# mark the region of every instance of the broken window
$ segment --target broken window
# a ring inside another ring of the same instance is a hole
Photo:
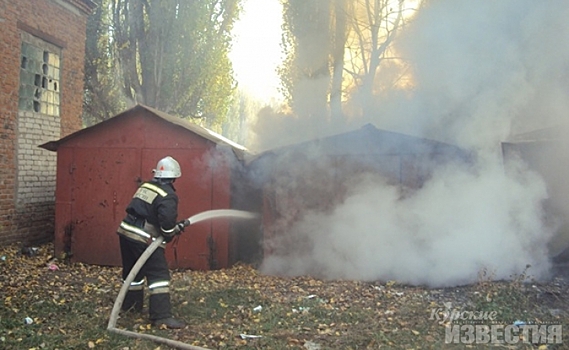
[[[60,49],[38,38],[26,34],[22,39],[20,73],[19,106],[20,110],[44,114],[52,116],[59,116],[60,110],[60,83]]]

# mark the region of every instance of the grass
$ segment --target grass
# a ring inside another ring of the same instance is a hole
[[[393,282],[325,281],[307,277],[285,278],[260,275],[252,266],[238,265],[230,269],[215,271],[173,271],[172,298],[175,314],[187,322],[189,326],[181,330],[155,329],[148,323],[147,312],[121,315],[117,327],[167,338],[212,349],[485,349],[488,345],[445,344],[444,310],[446,302],[454,311],[496,312],[497,323],[510,324],[516,320],[568,325],[568,282],[555,280],[547,284],[529,283],[522,278],[514,278],[509,282],[486,279],[469,286],[433,289],[403,285]],[[119,268],[57,262],[58,270],[47,269],[48,264],[54,262],[50,254],[52,246],[41,246],[40,255],[32,257],[18,255],[16,247],[5,247],[0,253],[5,259],[0,262],[0,349],[76,349],[165,350],[167,346],[110,333],[106,329],[112,307],[121,285]],[[566,330],[562,344],[516,344],[515,349],[569,349],[569,339]],[[33,320],[31,324],[24,323],[27,316]]]

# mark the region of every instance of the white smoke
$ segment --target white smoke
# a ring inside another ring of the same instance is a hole
[[[545,188],[540,179],[530,174],[513,179],[505,175],[502,167],[496,167],[477,174],[463,169],[444,168],[415,195],[401,200],[396,187],[386,185],[375,178],[363,178],[347,200],[329,215],[312,212],[291,229],[290,233],[299,243],[309,238],[308,251],[300,247],[287,256],[271,255],[264,261],[263,270],[268,273],[281,273],[293,275],[309,274],[321,277],[372,280],[390,280],[434,286],[446,286],[473,282],[484,269],[499,280],[523,272],[527,264],[531,265],[531,275],[540,275],[547,272],[547,251],[545,246],[548,236],[542,229],[540,200],[545,197]]]
[[[508,139],[513,133],[531,130],[563,121],[569,109],[567,94],[569,90],[569,45],[559,39],[569,36],[569,4],[561,0],[544,3],[527,0],[478,1],[464,0],[426,0],[417,17],[397,41],[397,49],[412,67],[415,87],[411,94],[390,94],[390,99],[378,99],[378,115],[367,119],[378,127],[396,130],[455,144],[475,152],[477,162],[471,166],[451,164],[437,169],[432,177],[419,191],[402,197],[398,188],[386,184],[378,177],[368,175],[356,181],[345,201],[328,213],[310,212],[290,230],[287,241],[296,240],[297,247],[267,256],[262,267],[263,272],[293,275],[310,274],[328,278],[391,279],[413,284],[445,286],[475,282],[480,272],[485,270],[499,280],[525,271],[537,278],[546,276],[549,266],[547,245],[554,229],[545,225],[542,204],[548,195],[544,181],[519,161],[504,166],[499,143]],[[268,243],[276,246],[282,238]]]

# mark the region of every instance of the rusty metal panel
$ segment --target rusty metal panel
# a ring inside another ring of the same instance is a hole
[[[103,265],[121,265],[120,251],[116,229],[124,216],[124,211],[138,185],[138,181],[147,180],[153,176],[151,171],[162,157],[169,155],[177,159],[181,164],[183,176],[174,183],[180,198],[179,209],[179,220],[184,219],[203,211],[230,207],[230,167],[225,164],[218,166],[209,158],[210,152],[216,152],[216,143],[177,124],[152,116],[149,111],[134,109],[119,117],[78,132],[57,144],[58,158],[58,187],[56,195],[56,250],[71,249],[72,261]],[[229,224],[220,222],[216,223],[206,221],[188,227],[176,245],[169,244],[165,252],[171,268],[188,268],[204,270],[225,267],[228,261]]]
[[[148,111],[145,117],[143,126],[140,131],[145,141],[144,148],[153,149],[160,149],[165,150],[176,149],[195,150],[200,149],[205,151],[216,143],[209,141],[186,129],[174,124],[172,124],[154,116]]]
[[[63,253],[67,253],[71,250],[70,241],[71,236],[73,227],[72,214],[72,207],[71,202],[56,202],[55,209],[55,223],[54,246],[56,257],[60,257]]]
[[[55,197],[55,217],[54,240],[54,247],[56,256],[60,256],[62,253],[66,252],[70,249],[69,235],[68,237],[69,230],[72,226],[71,207],[71,193],[70,189],[72,182],[72,177],[71,168],[73,157],[73,150],[70,148],[63,148],[59,150],[57,157],[57,173]]]
[[[223,209],[230,208],[230,163],[231,159],[229,158],[232,153],[219,152],[215,152],[212,157],[215,161],[211,168],[213,169],[212,184],[213,188],[212,195],[212,209]],[[211,222],[211,234],[208,238],[208,246],[210,250],[210,256],[209,265],[211,269],[226,268],[229,263],[229,241],[230,221],[225,219],[220,219]]]
[[[49,148],[62,146],[73,148],[138,148],[144,145],[143,131],[144,125],[141,119],[134,116],[118,118],[114,117],[88,128],[83,129],[66,137],[56,143]]]
[[[71,239],[71,248],[74,255],[74,260],[92,264],[121,266],[120,252],[116,230],[124,215],[124,210],[137,187],[140,165],[139,161],[140,157],[138,149],[128,148],[74,148],[74,164],[72,195],[74,226]]]

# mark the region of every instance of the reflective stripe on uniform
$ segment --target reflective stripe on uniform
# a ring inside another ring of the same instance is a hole
[[[120,227],[128,231],[136,234],[146,239],[147,240],[151,238],[152,236],[148,233],[141,229],[135,226],[128,224],[123,221],[122,223],[121,221]]]
[[[143,279],[140,281],[135,281],[131,282],[128,289],[129,291],[142,290],[144,289],[144,284],[145,280]]]
[[[168,230],[165,229],[161,227],[162,232],[163,232],[169,235],[173,234],[175,230],[176,226],[175,225],[172,229]]]
[[[133,197],[133,198],[137,198],[149,204],[152,204],[155,199],[158,195],[156,192],[146,188],[140,187],[135,193]]]
[[[161,282],[156,282],[151,284],[148,286],[149,290],[149,293],[152,295],[156,294],[169,293],[169,281],[159,281]]]
[[[166,197],[168,193],[159,187],[153,184],[147,183],[143,183],[137,190],[133,196],[133,198],[137,198],[149,204],[152,204],[157,196]]]
[[[161,196],[163,197],[167,196],[167,192],[155,185],[149,183],[145,183],[141,185],[141,187],[149,189],[157,193]]]
[[[153,241],[157,238],[151,236],[150,234],[139,228],[135,226],[129,224],[122,221],[117,231],[118,233],[126,237],[131,239],[142,243],[149,244],[149,242]],[[162,248],[167,244],[164,241],[161,245]]]
[[[117,231],[118,233],[132,240],[147,244],[151,237],[150,235],[139,228],[128,224],[122,221]]]

